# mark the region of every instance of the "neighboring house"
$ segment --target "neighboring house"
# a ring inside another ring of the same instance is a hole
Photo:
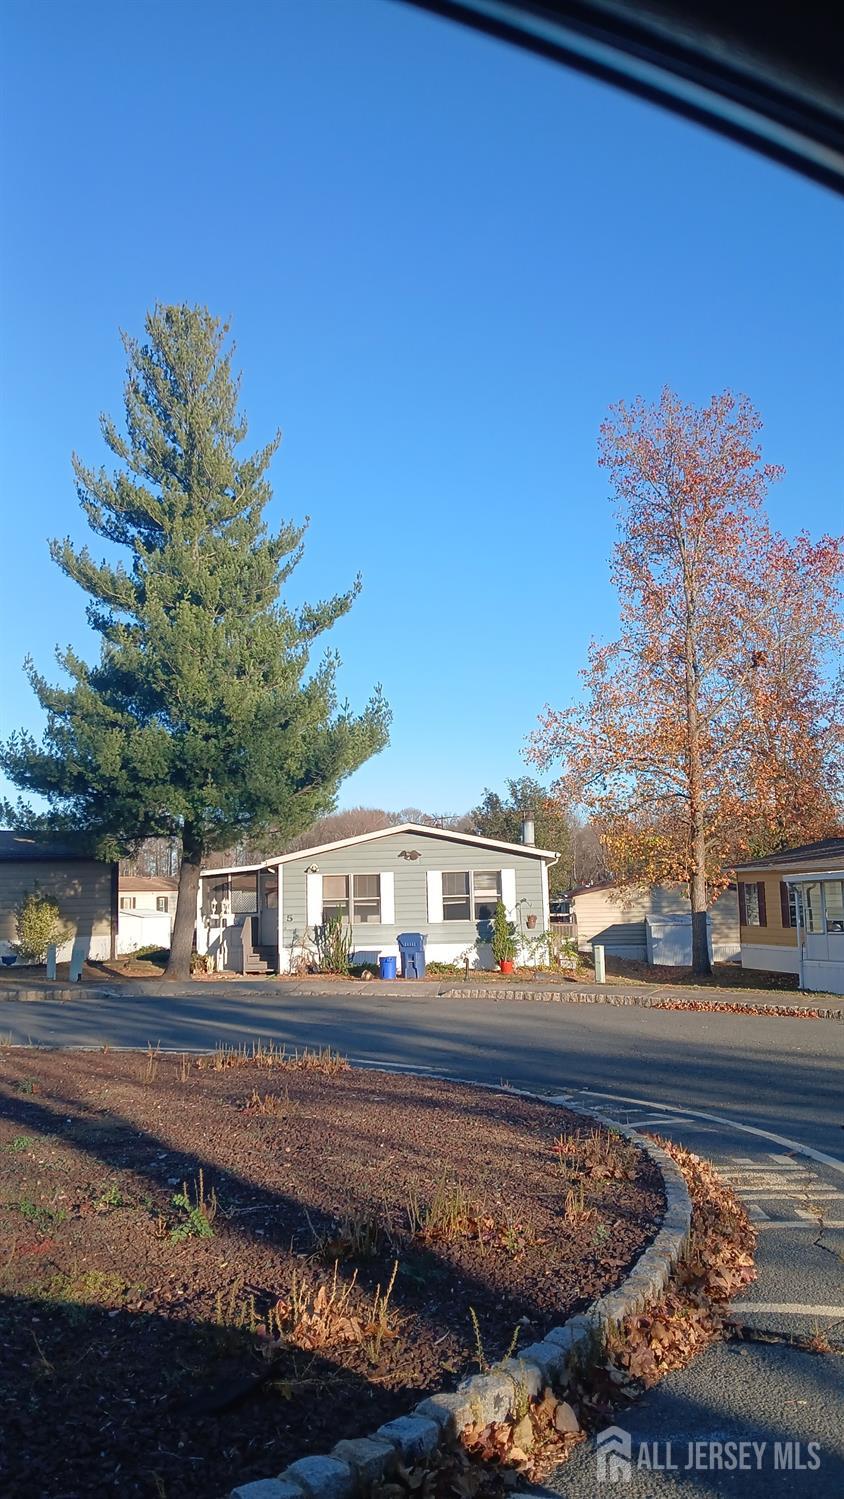
[[[624,887],[605,882],[572,892],[570,900],[579,950],[588,951],[596,944],[603,946],[607,955],[646,963],[691,965],[691,918],[688,889],[681,885]],[[708,916],[711,956],[714,961],[730,961],[738,958],[740,948],[737,892],[732,885],[709,906]]]
[[[85,943],[87,957],[98,959],[113,957],[116,951],[117,929],[118,864],[93,859],[57,842],[41,842],[14,831],[1,830],[0,835],[0,952],[8,953],[16,938],[15,906],[35,887],[56,901],[63,920],[72,930],[72,937],[58,952],[59,961],[69,960],[74,940]]]
[[[741,958],[744,968],[798,974],[801,988],[844,994],[844,838],[832,838],[786,850],[737,867],[741,936]]]
[[[375,964],[381,954],[397,955],[396,937],[403,932],[420,932],[425,936],[427,961],[456,961],[468,954],[471,966],[493,966],[487,937],[497,898],[501,898],[511,917],[530,937],[547,930],[549,922],[548,868],[559,855],[526,843],[514,844],[431,827],[407,823],[267,859],[256,865],[202,871],[197,924],[197,950],[212,952],[225,967],[240,971],[242,962],[241,934],[245,920],[252,918],[253,943],[271,968],[286,971],[306,952],[313,950],[313,930],[335,915],[351,923],[354,961]]]
[[[120,875],[119,882],[118,952],[130,953],[140,948],[151,946],[169,947],[175,918],[178,884],[176,879],[164,876]]]

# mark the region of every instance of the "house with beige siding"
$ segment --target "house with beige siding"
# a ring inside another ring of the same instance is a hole
[[[569,899],[579,950],[588,951],[600,944],[607,955],[644,962],[691,965],[691,918],[688,888],[681,884],[660,886],[622,886],[606,882],[573,891]],[[733,961],[739,957],[739,926],[736,886],[730,886],[709,906],[708,925],[712,961]]]
[[[749,969],[796,974],[803,989],[844,994],[844,839],[832,838],[781,851],[737,867],[742,966]]]
[[[120,873],[119,885],[118,952],[127,954],[149,946],[169,947],[176,913],[178,881],[170,876],[129,875]]]
[[[288,971],[304,955],[313,952],[315,929],[338,916],[351,927],[354,962],[376,965],[380,956],[398,956],[397,935],[416,932],[425,936],[426,961],[468,961],[472,967],[494,967],[487,937],[498,898],[520,930],[533,936],[546,932],[549,924],[548,868],[559,855],[527,843],[513,844],[432,827],[408,823],[269,858],[259,864],[202,870],[197,917],[197,949],[212,953],[220,966],[242,972],[244,927],[249,922],[247,937],[273,971]]]
[[[16,937],[15,908],[28,893],[36,888],[55,900],[64,921],[71,929],[72,937],[58,952],[59,961],[68,961],[74,942],[84,943],[88,958],[100,959],[112,957],[116,953],[118,873],[117,864],[82,856],[71,846],[32,839],[19,832],[2,830],[0,834],[0,953],[9,954]]]

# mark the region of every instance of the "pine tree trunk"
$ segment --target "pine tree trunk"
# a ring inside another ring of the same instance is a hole
[[[190,962],[194,944],[197,900],[201,863],[201,854],[189,852],[185,847],[180,868],[176,916],[172,933],[170,955],[164,976],[168,979],[182,981],[190,978]]]

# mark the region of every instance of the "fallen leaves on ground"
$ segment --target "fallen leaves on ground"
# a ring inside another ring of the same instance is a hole
[[[684,1367],[708,1344],[733,1332],[727,1315],[729,1300],[755,1278],[753,1252],[757,1236],[741,1203],[711,1166],[672,1141],[657,1139],[683,1174],[693,1204],[690,1240],[664,1294],[612,1330],[606,1342],[570,1379],[563,1397],[549,1389],[511,1420],[467,1427],[458,1442],[440,1450],[426,1462],[407,1469],[401,1466],[388,1482],[373,1485],[369,1499],[502,1499],[526,1482],[540,1482],[569,1457],[589,1429],[612,1420],[614,1412],[675,1369]]]

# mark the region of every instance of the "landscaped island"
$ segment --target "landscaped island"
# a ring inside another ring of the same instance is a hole
[[[0,1060],[0,1333],[7,1378],[0,1396],[0,1490],[5,1495],[190,1495],[224,1493],[232,1483],[278,1471],[298,1455],[329,1450],[340,1437],[363,1435],[477,1365],[503,1356],[517,1335],[524,1346],[616,1284],[655,1232],[664,1200],[657,1170],[634,1146],[577,1115],[516,1096],[439,1081],[352,1069],[334,1055],[226,1052],[199,1059],[145,1053],[65,1053],[8,1047]]]

